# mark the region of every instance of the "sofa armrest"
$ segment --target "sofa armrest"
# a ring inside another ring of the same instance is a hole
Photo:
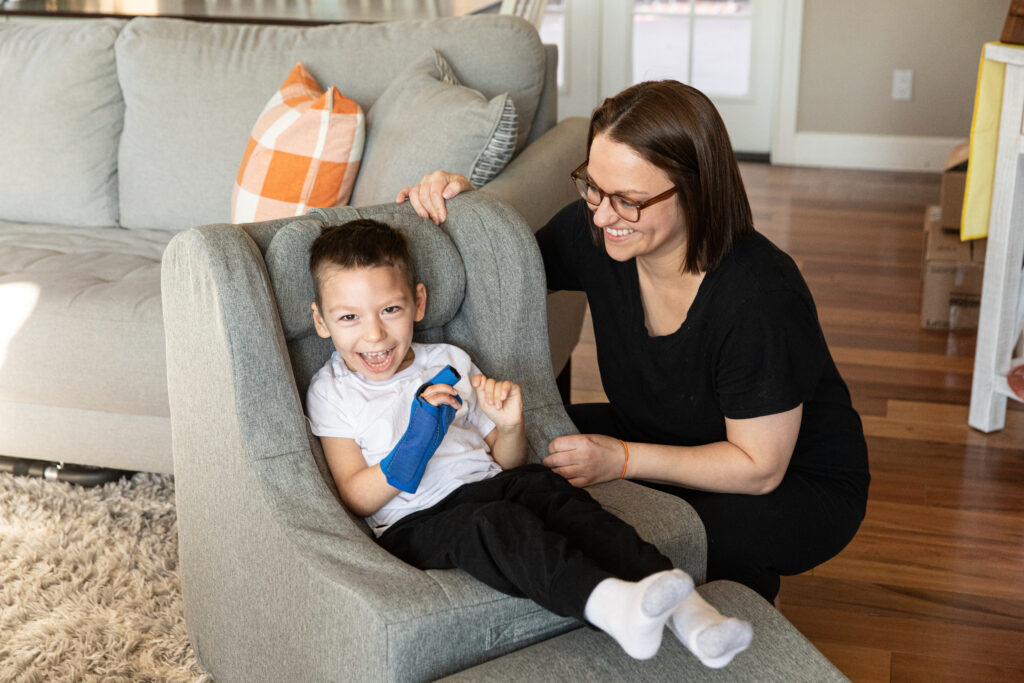
[[[526,220],[534,233],[567,204],[579,197],[568,175],[584,159],[588,121],[581,117],[570,117],[560,122],[527,147],[493,180],[481,188],[516,209]]]

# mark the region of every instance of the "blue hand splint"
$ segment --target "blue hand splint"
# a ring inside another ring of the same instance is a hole
[[[457,411],[448,405],[434,406],[420,396],[427,387],[435,384],[447,384],[453,386],[462,378],[455,369],[448,365],[429,381],[418,388],[411,409],[409,425],[397,444],[379,464],[389,484],[405,492],[415,492],[422,478],[427,463],[442,441]],[[455,397],[461,406],[462,399]]]

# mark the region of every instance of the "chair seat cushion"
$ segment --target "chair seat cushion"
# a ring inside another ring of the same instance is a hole
[[[111,228],[85,228],[0,222],[0,310],[5,311],[0,321],[0,400],[143,415],[168,416],[160,285],[160,259],[171,233]]]

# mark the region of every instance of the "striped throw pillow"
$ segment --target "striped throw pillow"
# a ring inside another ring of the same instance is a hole
[[[324,92],[303,64],[299,62],[267,104],[255,123],[238,172],[232,199],[232,222],[239,223],[302,215],[310,208],[338,206],[348,203],[361,161],[365,138],[365,117],[359,105],[344,96],[333,86]]]
[[[518,115],[511,97],[506,94],[503,98],[503,103],[500,116],[489,140],[476,159],[468,178],[474,187],[479,188],[492,180],[508,164],[514,153],[518,137]],[[440,53],[435,53],[435,63],[441,82],[453,86],[462,86],[449,63]]]
[[[488,98],[479,91],[460,84],[453,67],[438,51],[431,49],[399,74],[368,109],[366,153],[352,198],[352,205],[364,206],[393,201],[400,189],[418,182],[425,174],[440,168],[465,175],[476,188],[485,185],[509,163],[515,153],[519,126],[516,108],[508,92]]]

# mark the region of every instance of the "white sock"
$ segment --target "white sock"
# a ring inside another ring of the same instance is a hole
[[[597,585],[588,598],[583,612],[587,621],[613,637],[628,655],[637,659],[649,659],[656,654],[660,646],[665,625],[675,609],[693,592],[693,582],[686,573],[675,569],[655,573],[635,583],[614,578],[605,579]]]
[[[679,640],[708,668],[721,668],[730,663],[734,656],[748,647],[752,639],[752,627],[748,622],[734,618],[726,618],[700,596],[697,592],[693,591],[673,612],[669,621],[669,627]]]

